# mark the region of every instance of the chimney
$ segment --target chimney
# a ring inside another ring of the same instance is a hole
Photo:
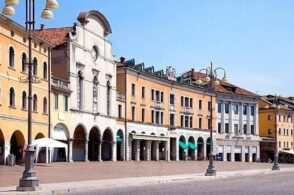
[[[124,57],[120,57],[120,62],[123,63],[125,62],[125,58]]]
[[[43,24],[40,25],[40,30],[44,30],[45,25]]]
[[[192,77],[193,79],[194,77],[194,68],[191,69]]]

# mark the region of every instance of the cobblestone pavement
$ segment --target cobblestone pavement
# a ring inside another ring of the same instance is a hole
[[[277,173],[269,175],[244,176],[236,178],[226,178],[214,180],[206,181],[189,182],[181,183],[165,184],[161,184],[139,187],[134,187],[118,188],[103,190],[99,190],[87,192],[73,193],[67,193],[67,195],[134,195],[138,194],[143,195],[179,195],[177,194],[185,195],[206,194],[235,195],[235,194],[242,195],[254,194],[259,195],[267,195],[271,194],[280,195],[293,195],[294,191],[293,184],[294,186],[293,172],[284,172],[282,173]]]
[[[157,162],[138,162],[131,161],[127,162],[87,162],[65,163],[37,164],[35,166],[40,183],[54,183],[76,181],[81,181],[94,180],[133,177],[145,177],[152,176],[173,175],[186,174],[205,173],[208,165],[208,161],[168,162],[163,161]],[[12,167],[6,166],[0,166],[0,187],[11,186],[17,186],[20,178],[24,169],[24,166],[16,166]],[[245,170],[260,169],[271,169],[272,164],[266,163],[253,163],[231,162],[221,162],[217,161],[215,164],[217,171]],[[281,169],[284,168],[294,168],[294,165],[290,164],[280,164]]]

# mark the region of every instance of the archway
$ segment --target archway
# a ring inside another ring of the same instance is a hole
[[[15,156],[15,161],[17,164],[21,164],[23,161],[24,148],[25,140],[23,134],[18,130],[16,130],[12,135],[10,141],[10,154],[14,154]]]
[[[189,137],[188,142],[188,156],[189,160],[195,160],[196,158],[196,154],[195,156],[196,152],[196,147],[194,137],[190,136],[192,137]]]
[[[210,147],[211,141],[210,143],[210,138],[207,138],[206,143],[206,156],[209,160],[210,154]]]
[[[179,140],[179,160],[186,160],[186,151],[184,151],[188,149],[186,144],[186,140],[184,136],[181,136]]]
[[[204,160],[204,141],[202,137],[199,137],[197,141],[197,152],[198,160]]]
[[[99,130],[95,127],[93,127],[90,131],[89,137],[88,148],[88,157],[90,161],[96,161],[100,159],[98,158],[100,154],[99,155],[99,150],[98,150],[99,148],[100,136],[101,138]]]
[[[35,138],[35,140],[38,139],[46,137],[42,134],[44,133],[38,133]]]
[[[102,147],[101,155],[103,161],[107,161],[112,160],[112,147],[113,139],[112,132],[108,129],[106,129],[103,134]]]
[[[68,129],[66,125],[62,123],[59,123],[54,126],[51,136],[51,138],[57,140],[66,144],[69,146],[69,133]],[[54,149],[53,158],[53,162],[63,162],[67,161],[66,157],[66,153],[69,153],[69,150],[67,151],[66,152],[64,148],[56,148]]]
[[[5,161],[4,160],[5,150],[4,152],[5,148],[5,142],[3,134],[1,128],[0,131],[0,165],[4,165]]]
[[[124,140],[123,131],[120,129],[119,129],[116,136],[117,148],[117,160],[119,161],[123,161],[124,159]]]
[[[84,161],[85,159],[85,142],[86,137],[85,128],[84,130],[83,126],[79,125],[80,126],[77,126],[74,132],[73,149],[73,161]]]

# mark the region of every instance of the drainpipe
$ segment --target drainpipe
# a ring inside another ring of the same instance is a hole
[[[51,49],[49,46],[48,53],[48,76],[47,74],[48,78],[48,137],[51,138]]]
[[[125,140],[124,138],[125,144],[125,161],[127,161],[127,135],[128,137],[127,132],[127,73],[126,69],[124,69],[125,73],[125,122],[124,120],[125,126]]]

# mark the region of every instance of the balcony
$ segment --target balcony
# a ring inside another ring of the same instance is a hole
[[[117,92],[116,95],[116,99],[120,101],[125,101],[126,99],[125,94],[120,92]]]
[[[170,104],[169,106],[169,110],[172,111],[176,111],[176,105],[174,105]]]
[[[189,114],[193,113],[193,108],[187,107],[181,107],[181,112],[184,113],[189,113]]]
[[[161,109],[163,109],[163,103],[159,101],[152,101],[151,103],[151,107]]]
[[[60,79],[55,77],[52,77],[52,81],[51,85],[53,90],[54,92],[54,90],[59,91],[66,93],[71,93],[71,91],[69,87],[69,81]]]

